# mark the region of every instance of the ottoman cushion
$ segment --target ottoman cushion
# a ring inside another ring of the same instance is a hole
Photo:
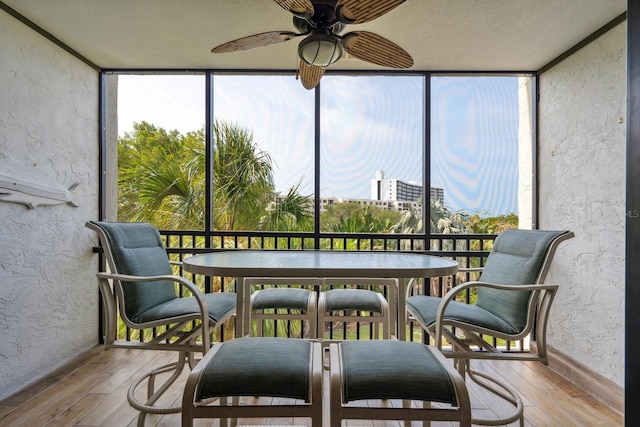
[[[423,344],[391,340],[374,340],[370,341],[351,341],[341,343],[344,395],[347,402],[365,399],[399,399],[431,401],[455,404],[457,400],[453,384],[445,368]]]
[[[199,400],[213,397],[230,396],[266,396],[291,398],[309,401],[309,386],[310,380],[312,343],[306,340],[260,337],[244,337],[225,342],[204,369],[199,389],[195,394]]]

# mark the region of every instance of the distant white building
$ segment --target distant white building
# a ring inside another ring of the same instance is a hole
[[[395,179],[384,179],[384,171],[380,170],[376,172],[376,178],[371,181],[371,199],[344,198],[333,196],[320,198],[320,211],[324,211],[327,207],[343,203],[354,203],[364,206],[373,206],[381,209],[399,211],[405,211],[411,208],[416,209],[420,209],[422,204],[422,186],[414,183],[410,183]],[[431,199],[444,200],[444,190],[441,188],[430,188]],[[284,199],[284,195],[278,194],[275,202],[280,203]]]
[[[323,197],[320,199],[321,207],[321,211],[324,211],[327,207],[343,203],[355,203],[364,206],[373,206],[378,208],[387,210],[404,211],[412,207],[416,209],[421,206],[421,202],[411,202],[391,200],[383,200],[361,199],[350,198],[328,197]]]
[[[423,188],[421,184],[406,182],[396,179],[385,179],[383,170],[377,170],[375,179],[371,181],[371,200],[412,202],[421,201],[423,192]],[[432,188],[430,190],[431,199],[444,200],[444,190],[441,188]]]

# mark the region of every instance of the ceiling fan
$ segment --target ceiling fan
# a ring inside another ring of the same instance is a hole
[[[286,31],[273,31],[251,35],[224,43],[212,49],[212,53],[223,53],[241,51],[285,42],[298,37],[306,37],[298,44],[299,67],[298,74],[304,87],[310,90],[318,85],[327,67],[341,58],[344,52],[361,60],[386,67],[395,68],[410,68],[413,64],[413,58],[398,45],[379,35],[365,31],[355,31],[340,35],[347,25],[364,23],[380,17],[407,0],[273,0],[279,6],[293,14],[293,23],[298,32]]]

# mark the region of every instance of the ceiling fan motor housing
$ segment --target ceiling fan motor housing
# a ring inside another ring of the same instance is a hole
[[[345,25],[336,19],[335,7],[337,0],[318,0],[313,1],[314,13],[312,17],[308,19],[303,19],[294,15],[293,20],[294,26],[302,33],[312,33],[299,43],[298,50],[298,55],[306,64],[321,67],[326,67],[340,59],[344,51],[341,41],[337,34],[344,29]]]

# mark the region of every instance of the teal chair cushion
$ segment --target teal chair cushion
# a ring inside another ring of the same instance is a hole
[[[177,298],[164,302],[141,313],[133,320],[139,323],[150,322],[180,316],[193,314],[198,315],[200,310],[195,297],[186,297],[184,298]],[[212,321],[217,323],[221,318],[236,308],[237,298],[236,293],[210,293],[202,294],[207,305],[209,316]]]
[[[455,301],[451,301],[446,310],[445,317],[447,319],[463,322],[501,332],[507,334],[517,334],[519,331],[511,325],[492,313],[480,307]],[[421,323],[430,328],[435,323],[437,310],[441,301],[440,297],[418,295],[407,298],[406,302],[406,306]]]
[[[304,311],[308,310],[308,304],[310,291],[306,289],[292,288],[265,288],[258,292],[252,302],[252,309],[260,310],[267,309],[295,309]]]
[[[364,289],[333,289],[326,291],[325,295],[326,301],[326,305],[325,305],[327,312],[346,310],[354,310],[367,311],[381,313],[382,311],[381,303],[378,295],[376,292]]]
[[[169,275],[173,274],[159,233],[152,225],[145,223],[127,223],[91,222],[103,230],[108,240],[116,266],[117,273],[139,276],[148,276]],[[133,322],[140,322],[139,316],[146,311],[161,304],[178,298],[175,289],[175,284],[171,281],[158,281],[141,283],[129,282],[122,282],[125,301],[125,313]]]
[[[309,388],[312,344],[310,341],[284,338],[256,337],[246,337],[224,342],[220,348],[204,369],[197,394],[197,399],[227,396],[267,396],[299,399],[309,402]]]
[[[552,242],[567,231],[513,230],[507,230],[499,235],[496,239],[492,250],[485,264],[480,280],[488,283],[521,285],[537,283],[546,256]],[[527,291],[519,292],[507,291],[479,287],[476,305],[502,319],[518,332],[522,331],[526,324],[528,306],[531,292]]]
[[[373,340],[369,341],[349,341],[340,343],[342,358],[344,395],[347,402],[366,399],[411,399],[456,404],[455,390],[447,371],[423,344],[412,342],[389,340]]]

